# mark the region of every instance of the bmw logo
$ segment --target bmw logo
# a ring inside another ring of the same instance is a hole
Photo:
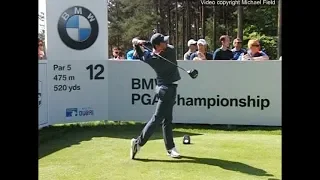
[[[72,49],[79,50],[83,50],[88,48],[93,45],[97,38],[99,32],[99,28],[97,20],[94,14],[88,9],[84,7],[80,6],[75,6],[69,8],[62,13],[59,19],[58,24],[58,32],[61,39],[65,45]]]

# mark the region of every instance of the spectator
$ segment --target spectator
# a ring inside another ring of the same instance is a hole
[[[242,47],[242,42],[240,38],[236,38],[235,40],[234,38],[233,45],[234,47],[231,51],[233,52],[233,56],[232,60],[238,60],[238,59],[241,54],[246,52],[246,50],[240,47]]]
[[[230,42],[230,38],[226,35],[222,35],[219,40],[220,40],[220,41],[222,45],[221,47],[216,50],[215,51],[213,54],[213,59],[216,60],[231,60],[233,58],[233,54],[231,50],[229,48]]]
[[[124,60],[125,59],[124,54],[120,49],[118,59]]]
[[[193,40],[195,39],[190,39],[187,44],[189,48],[189,49],[184,55],[184,60],[191,60],[190,57],[192,53],[196,52],[197,48],[197,41]]]
[[[112,60],[117,60],[124,59],[123,53],[122,53],[120,48],[118,47],[114,47],[113,49],[113,53],[112,51],[113,56]]]
[[[41,60],[46,59],[46,54],[45,56],[43,41],[39,39],[38,40],[38,59]]]
[[[190,59],[191,60],[213,60],[212,54],[208,52],[207,51],[206,47],[207,45],[206,41],[203,39],[199,39],[197,42],[198,51],[195,52],[191,54]]]
[[[112,52],[112,58],[113,60],[117,59],[119,55],[119,51],[120,51],[118,47],[113,47]]]
[[[260,44],[258,40],[249,40],[248,45],[249,51],[248,49],[247,53],[242,53],[239,58],[239,60],[269,60],[269,58],[267,54],[262,51],[260,51]]]
[[[132,43],[133,49],[131,49],[131,50],[127,52],[126,57],[127,60],[133,60],[134,48],[134,43],[133,43],[135,39],[139,39],[139,37],[136,37],[132,39]]]
[[[266,55],[267,53],[267,52],[265,48],[263,47],[263,43],[264,42],[260,41],[259,40],[260,46],[259,50],[265,53]]]
[[[118,47],[114,47],[112,50],[112,57],[113,55],[112,59],[116,59],[118,56],[119,52],[119,48]]]
[[[133,60],[133,57],[134,49],[129,50],[126,54],[126,60]]]

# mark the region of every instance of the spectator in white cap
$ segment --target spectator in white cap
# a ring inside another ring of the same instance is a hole
[[[211,53],[207,52],[207,42],[203,39],[199,39],[197,42],[198,51],[197,51],[190,56],[190,60],[213,60],[213,55]]]
[[[189,48],[189,49],[184,55],[184,60],[191,60],[190,57],[192,53],[196,52],[197,48],[197,41],[193,40],[195,39],[190,39],[187,44]]]

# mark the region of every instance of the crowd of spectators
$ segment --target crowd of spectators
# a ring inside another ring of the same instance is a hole
[[[188,50],[184,53],[183,60],[191,60],[195,61],[198,60],[235,60],[239,61],[254,60],[269,60],[268,54],[261,49],[260,41],[251,38],[248,42],[248,49],[244,49],[242,45],[242,40],[239,38],[235,38],[233,41],[233,47],[231,50],[230,43],[230,38],[226,35],[222,35],[219,39],[221,46],[213,52],[208,52],[208,45],[205,39],[199,39],[197,40],[191,39],[187,42]],[[133,43],[135,39],[140,39],[139,37],[135,37],[132,41],[133,48],[125,54],[120,47],[112,47],[112,55],[111,60],[138,60],[138,58],[135,54],[134,46]],[[38,38],[38,59],[41,60],[47,59],[43,41]],[[145,46],[150,48],[142,50],[146,53],[153,53],[148,50],[153,50],[152,45],[145,41]],[[279,60],[282,60],[282,56],[281,56]]]
[[[236,38],[233,40],[232,47],[230,47],[230,37],[226,35],[222,35],[219,39],[221,46],[213,52],[208,52],[208,45],[205,39],[199,39],[197,40],[191,39],[187,42],[188,50],[184,54],[183,59],[186,60],[235,60],[239,61],[254,60],[269,60],[268,56],[261,47],[259,40],[253,39],[248,40],[248,49],[243,48],[242,40],[240,38]],[[132,46],[134,47],[127,52],[125,57],[121,54],[123,54],[122,50],[118,47],[114,47],[112,53],[112,60],[139,60],[135,55],[134,45]],[[143,49],[145,53],[151,53],[153,52]],[[134,40],[140,37],[136,37],[131,41],[133,45]],[[153,48],[151,46],[149,50]]]
[[[184,60],[236,60],[240,61],[249,60],[270,60],[267,54],[261,50],[260,44],[258,40],[252,39],[248,41],[248,49],[242,48],[242,40],[239,38],[235,38],[233,41],[233,49],[230,48],[230,38],[226,35],[222,35],[219,39],[221,46],[212,53],[207,52],[208,47],[206,42],[203,38],[196,41],[193,39],[189,39],[188,44],[189,49],[184,55]]]

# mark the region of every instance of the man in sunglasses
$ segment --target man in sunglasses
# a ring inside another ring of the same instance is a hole
[[[231,50],[233,54],[233,56],[232,60],[238,60],[240,55],[241,55],[241,54],[246,52],[246,50],[242,48],[242,40],[240,38],[236,38],[235,40],[234,38],[233,44],[234,48]]]
[[[260,44],[258,40],[252,39],[253,40],[249,40],[248,45],[248,49],[249,49],[246,53],[242,53],[239,58],[239,60],[254,60],[258,61],[263,60],[269,60],[269,58],[267,54],[260,50]]]

